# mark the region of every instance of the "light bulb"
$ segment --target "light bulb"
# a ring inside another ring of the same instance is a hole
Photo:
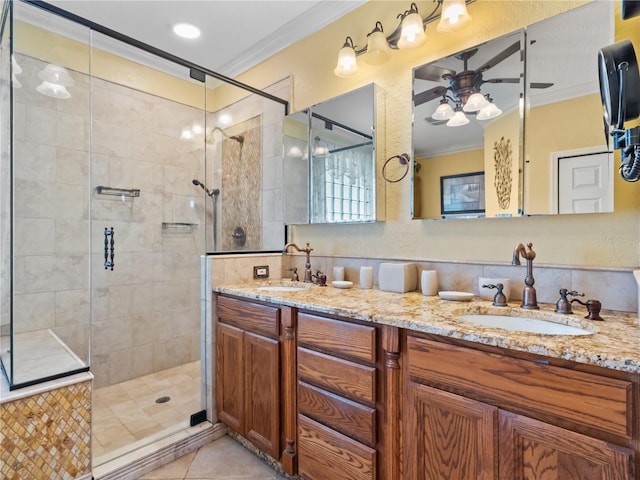
[[[437,27],[437,32],[455,32],[465,27],[471,20],[471,16],[468,14],[465,0],[444,0],[442,7],[442,12],[440,21]]]
[[[402,21],[401,36],[398,42],[398,48],[403,49],[415,48],[421,45],[427,38],[424,28],[423,21],[418,12],[414,11],[408,14]]]
[[[356,59],[356,55],[354,47],[350,37],[348,37],[340,51],[338,57],[337,65],[334,71],[334,75],[341,77],[347,77],[356,73],[358,68]]]

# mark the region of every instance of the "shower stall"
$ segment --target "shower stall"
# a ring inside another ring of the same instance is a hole
[[[276,139],[289,104],[283,98],[246,86],[47,5],[21,2],[3,2],[1,55],[0,248],[0,355],[2,372],[11,391],[89,370],[94,374],[93,465],[121,454],[130,444],[145,445],[193,422],[192,416],[205,408],[207,366],[202,357],[204,332],[211,322],[201,318],[201,255],[279,250],[285,239],[282,218],[270,218],[273,198],[281,184],[282,146]],[[177,422],[166,410],[170,407],[179,411]],[[280,85],[274,91],[288,91]]]

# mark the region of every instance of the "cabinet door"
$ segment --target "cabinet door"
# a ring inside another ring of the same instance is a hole
[[[404,465],[405,478],[412,480],[497,480],[497,408],[480,402],[412,382],[409,382],[405,403],[406,421],[404,426],[403,445],[405,458]]]
[[[245,365],[245,399],[246,403],[245,418],[245,436],[262,451],[274,458],[279,458],[280,391],[279,386],[279,356],[278,341],[245,331],[244,343]]]
[[[619,447],[612,444],[519,415],[500,410],[500,480],[633,480],[633,451],[627,448]]]
[[[244,430],[244,382],[243,331],[235,327],[219,323],[217,327],[217,385],[216,392],[217,412],[219,419],[238,433],[243,434]]]

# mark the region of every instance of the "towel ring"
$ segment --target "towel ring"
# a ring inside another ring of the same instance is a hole
[[[395,155],[387,159],[384,164],[382,171],[382,175],[385,180],[390,183],[395,183],[399,182],[404,179],[409,171],[410,165],[410,158],[407,152],[399,155]],[[398,178],[393,180],[388,178],[386,173],[386,169],[388,165],[392,160],[397,158],[401,164],[406,166],[404,173]]]

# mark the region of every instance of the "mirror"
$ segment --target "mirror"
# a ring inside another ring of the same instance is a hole
[[[530,89],[527,93],[528,106],[525,121],[525,212],[531,215],[546,214],[613,212],[613,181],[615,173],[613,155],[606,145],[602,117],[603,108],[599,92],[597,61],[599,49],[614,42],[614,2],[593,2],[527,27],[527,76],[534,81],[553,83],[552,87],[542,90]]]
[[[431,65],[447,68],[460,53],[414,69],[414,120],[413,141],[414,153],[413,218],[479,217],[483,214],[465,212],[480,203],[475,185],[464,177],[460,181],[448,180],[452,187],[448,192],[440,190],[441,177],[485,172],[485,217],[504,217],[541,214],[603,212],[613,210],[613,159],[605,144],[602,122],[602,108],[599,96],[596,59],[599,48],[613,42],[614,7],[612,2],[593,2],[529,26],[526,30],[481,44],[468,61],[469,69],[478,69],[482,62],[475,59],[485,50],[496,50],[518,35],[526,37],[526,47],[522,49],[524,62],[518,62],[529,82],[524,93],[522,83],[483,83],[480,91],[489,93],[503,113],[494,119],[483,122],[484,130],[455,137],[454,141],[446,141],[445,136],[482,122],[472,119],[463,127],[449,128],[442,125],[437,129],[424,119],[434,112],[439,102],[436,98],[427,102],[429,109],[422,108],[420,95],[428,84],[421,77],[432,71]],[[509,138],[513,161],[510,204],[508,210],[495,200],[500,197],[496,167],[501,157],[500,148],[508,147]],[[516,78],[516,69],[517,53],[483,72],[484,81],[501,77]],[[507,103],[504,108],[496,98],[505,87],[519,88],[510,95],[524,94],[524,106]],[[443,197],[446,213],[451,198],[469,199],[473,200],[462,205],[463,213],[443,214]],[[493,128],[512,132],[503,145],[490,135]],[[524,107],[524,127],[520,136],[515,131],[520,108]],[[504,123],[505,114],[514,119],[510,130]],[[463,71],[458,67],[449,67],[455,72]],[[514,138],[520,138],[520,144],[514,143]],[[434,148],[441,143],[440,151]]]
[[[371,84],[313,106],[309,109],[289,115],[285,120],[284,133],[284,156],[285,224],[359,223],[376,221],[375,123],[375,86]]]
[[[414,218],[471,218],[521,215],[522,127],[521,100],[524,96],[524,31],[518,31],[414,69],[414,112],[413,133],[414,169]]]

